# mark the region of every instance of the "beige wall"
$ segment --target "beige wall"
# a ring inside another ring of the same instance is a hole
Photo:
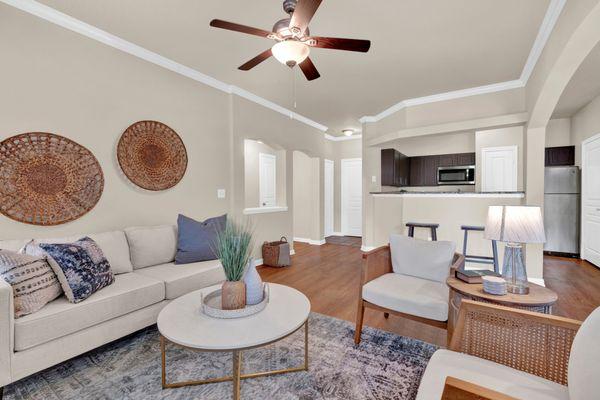
[[[260,244],[265,240],[274,240],[283,235],[291,239],[293,235],[293,150],[301,150],[321,161],[329,149],[322,132],[283,115],[234,95],[224,93],[4,5],[0,5],[3,21],[0,27],[0,50],[3,55],[2,73],[10,78],[3,82],[3,92],[12,94],[0,97],[0,139],[23,132],[44,131],[59,133],[76,141],[90,149],[99,160],[105,176],[105,189],[99,203],[91,212],[74,222],[54,227],[41,227],[22,224],[0,216],[0,239],[11,238],[52,237],[80,233],[120,229],[128,226],[175,223],[178,212],[200,220],[227,212],[234,218],[242,218],[247,199],[245,186],[246,174],[245,139],[260,140],[285,155],[279,176],[287,182],[285,189],[288,211],[247,216],[255,226],[256,256],[260,258]],[[159,192],[144,191],[129,183],[120,172],[115,157],[115,148],[120,135],[131,123],[144,119],[160,120],[176,130],[186,145],[189,162],[186,174],[182,181],[172,189]],[[316,203],[315,229],[317,233],[322,229],[322,207]],[[220,187],[227,190],[227,199],[217,199],[217,191]],[[321,192],[316,199],[322,203]]]
[[[41,131],[57,133],[72,139],[91,150],[100,162],[105,178],[104,192],[98,204],[87,214],[76,221],[53,227],[42,227],[23,224],[0,215],[0,238],[52,237],[79,233],[111,230],[128,226],[175,223],[178,213],[201,219],[228,212],[228,201],[217,199],[217,188],[230,189],[228,133],[229,129],[229,96],[225,94],[49,23],[2,4],[2,22],[0,26],[0,52],[2,56],[2,90],[4,95],[0,97],[0,140],[22,132]],[[184,179],[172,189],[159,192],[144,191],[130,183],[121,173],[115,158],[117,141],[124,130],[132,123],[146,118],[165,122],[178,133],[186,145],[189,163]]]
[[[573,144],[571,136],[571,118],[561,118],[557,119],[551,119],[548,124],[546,128],[546,147],[551,147],[568,146]]]
[[[600,133],[600,96],[599,96],[575,114],[572,118],[571,132],[572,136],[572,141],[576,148],[576,165],[581,165],[581,143],[585,140]]]
[[[272,155],[276,157],[276,202],[277,206],[287,206],[286,195],[286,154],[285,150],[277,150],[264,143],[260,143],[254,140],[245,140],[244,163],[245,161],[245,207],[260,207],[260,185],[259,162],[259,155],[262,153]]]
[[[518,146],[517,191],[524,191],[524,129],[521,125],[516,127],[502,128],[490,130],[479,131],[475,133],[476,153],[476,190],[480,192],[482,185],[481,167],[482,155],[482,149],[492,147],[512,146],[514,145]]]
[[[313,218],[313,201],[312,186],[313,182],[311,162],[311,158],[302,152],[294,151],[293,156],[294,171],[293,176],[294,197],[293,230],[294,237],[301,238],[310,239],[311,235],[312,222]]]

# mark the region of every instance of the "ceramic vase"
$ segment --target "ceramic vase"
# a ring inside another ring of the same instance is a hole
[[[232,310],[244,308],[246,305],[246,284],[242,281],[225,281],[222,285],[222,309],[227,310]]]
[[[246,304],[250,305],[254,305],[259,303],[263,300],[264,292],[263,283],[261,278],[252,259],[251,259],[246,269],[244,276],[244,282],[246,286]]]

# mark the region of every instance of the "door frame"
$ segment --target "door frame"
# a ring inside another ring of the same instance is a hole
[[[340,160],[340,171],[341,183],[340,202],[341,200],[340,209],[340,213],[341,231],[343,235],[348,235],[348,226],[346,204],[346,198],[347,194],[344,176],[348,173],[344,167],[345,163],[360,161],[362,166],[362,158],[347,158]],[[364,235],[362,224],[361,220],[361,235]],[[361,187],[362,185],[362,173],[361,175]],[[364,208],[364,204],[360,206]]]
[[[485,191],[484,184],[484,179],[486,175],[486,153],[491,152],[503,150],[512,150],[514,155],[514,173],[513,177],[515,184],[514,191],[518,190],[518,186],[519,184],[518,180],[519,160],[519,156],[518,145],[510,145],[506,146],[500,146],[486,147],[481,149],[481,191],[484,192]]]
[[[586,260],[585,247],[585,221],[584,216],[585,212],[586,192],[586,187],[585,183],[586,181],[587,169],[585,165],[587,161],[585,149],[587,145],[597,140],[600,140],[600,133],[599,133],[587,139],[582,141],[581,146],[581,193],[580,216],[581,225],[580,228],[580,255],[581,259]]]
[[[277,156],[273,154],[260,152],[259,155],[259,169],[258,167],[259,175],[259,207],[272,207],[277,206]],[[274,180],[273,184],[273,188],[275,200],[275,204],[272,206],[264,206],[263,201],[264,197],[262,180],[263,172],[262,174],[263,163],[263,159],[267,159],[265,158],[272,159],[274,163],[273,180]]]
[[[335,231],[335,165],[334,160],[324,159],[324,200],[324,235],[325,237],[333,235]],[[329,185],[330,186],[331,196],[329,208],[330,208],[331,229],[332,230],[328,231],[327,221],[328,207],[327,201],[325,194],[327,191],[327,165],[331,165],[331,181]]]

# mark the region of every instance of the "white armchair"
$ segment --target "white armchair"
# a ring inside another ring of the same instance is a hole
[[[518,399],[523,400],[585,400],[600,399],[600,306],[583,323],[561,317],[467,300],[462,300],[458,321],[449,349],[436,351],[430,361],[421,380],[417,400],[487,399],[494,400]]]
[[[12,286],[0,277],[0,305],[3,307],[0,310],[0,400],[2,396],[2,388],[9,383],[12,382],[11,375],[11,362],[14,325],[14,311]]]
[[[360,344],[365,308],[382,311],[386,318],[391,314],[446,329],[448,316],[449,294],[446,280],[451,270],[464,267],[464,256],[454,253],[455,244],[451,242],[424,241],[400,235],[390,235],[390,245],[381,247],[363,255],[363,264],[356,322],[355,343]]]

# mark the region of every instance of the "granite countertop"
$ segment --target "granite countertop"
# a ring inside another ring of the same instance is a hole
[[[375,196],[381,196],[385,197],[389,196],[420,197],[482,197],[491,198],[495,197],[502,198],[500,197],[521,198],[526,194],[522,191],[496,192],[481,192],[455,191],[457,190],[449,191],[429,191],[425,190],[421,191],[415,190],[386,190],[388,191],[371,192],[369,193]]]
[[[369,192],[372,194],[524,194],[524,191],[508,191],[504,192],[500,191],[495,192],[491,192],[459,191],[455,190],[451,191],[425,191],[427,190],[422,191],[416,190],[389,190],[387,191]]]

